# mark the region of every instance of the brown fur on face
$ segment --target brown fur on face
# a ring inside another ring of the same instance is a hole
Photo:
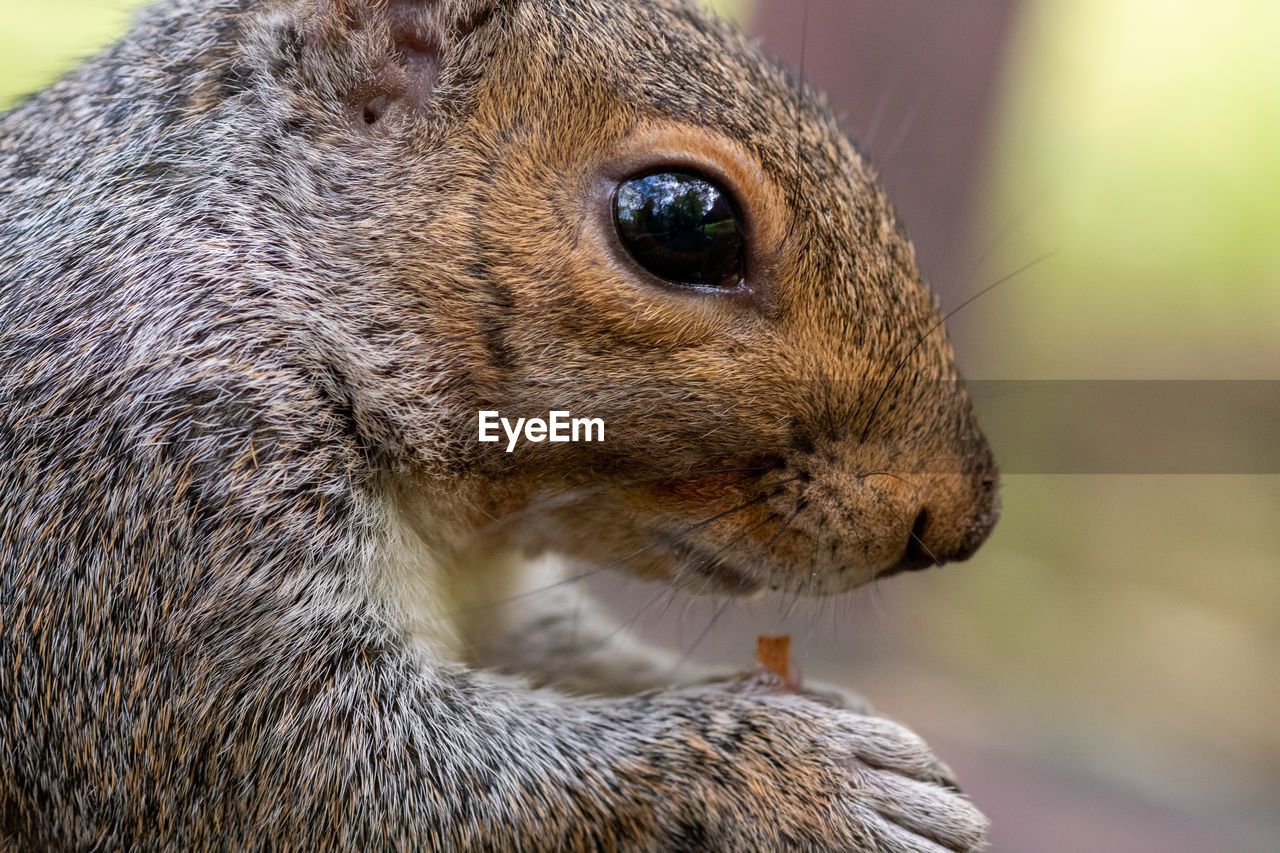
[[[444,361],[455,383],[442,401],[450,411],[447,454],[492,515],[522,509],[552,493],[584,495],[547,513],[524,512],[513,537],[640,573],[733,589],[765,585],[818,594],[847,589],[882,573],[965,558],[985,537],[997,516],[994,463],[975,424],[934,302],[916,270],[913,252],[869,168],[814,97],[759,61],[753,49],[726,28],[714,31],[726,47],[708,51],[706,27],[680,2],[656,2],[605,15],[584,4],[497,4],[484,24],[445,57],[437,98],[423,114],[389,115],[381,127],[356,129],[373,157],[407,163],[376,189],[370,216],[388,285],[401,290],[404,308],[424,322],[419,348],[395,352],[399,364]],[[750,239],[745,285],[731,293],[661,283],[631,260],[614,235],[609,203],[619,180],[661,166],[696,169],[728,188],[744,211]],[[513,454],[476,442],[476,411],[531,418],[555,408],[605,420],[604,445],[522,444]],[[439,416],[412,403],[421,390],[406,384],[398,434],[427,433],[414,419]],[[634,40],[642,28],[627,16],[661,17],[662,44]],[[666,68],[698,66],[697,92]]]

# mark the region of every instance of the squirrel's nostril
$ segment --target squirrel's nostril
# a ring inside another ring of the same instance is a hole
[[[987,538],[999,515],[999,496],[995,489],[996,477],[988,477],[981,481],[980,495],[975,503],[965,502],[952,509],[952,505],[939,500],[932,506],[922,506],[914,518],[901,558],[878,576],[884,576],[906,571],[923,570],[949,562],[967,560]]]
[[[944,559],[937,557],[926,543],[925,535],[929,520],[929,512],[927,508],[921,508],[913,522],[902,558],[879,576],[885,576],[905,571],[917,571],[941,565]]]
[[[929,521],[929,512],[927,508],[922,508],[917,515],[912,526],[903,560],[910,564],[903,567],[908,570],[925,568],[941,565],[942,560],[937,557],[925,542],[926,529]]]
[[[928,520],[928,508],[921,508],[915,519],[910,532],[911,544],[917,545],[923,547],[922,537],[924,536],[925,530]]]

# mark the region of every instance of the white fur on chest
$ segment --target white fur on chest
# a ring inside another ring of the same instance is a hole
[[[374,561],[374,590],[386,606],[388,615],[434,659],[462,662],[474,657],[476,641],[483,644],[486,637],[506,635],[519,620],[521,600],[563,579],[565,569],[561,559],[548,555],[531,561],[515,551],[459,547],[438,532],[436,521],[411,501],[397,500],[390,503],[388,533]]]

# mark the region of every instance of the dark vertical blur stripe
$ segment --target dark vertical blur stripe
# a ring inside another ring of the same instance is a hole
[[[999,80],[1019,0],[809,0],[804,67],[805,78],[826,92],[845,127],[869,153],[915,242],[923,271],[947,305],[954,301],[976,253],[967,245],[970,224],[977,182],[981,177],[1000,87]],[[764,37],[765,50],[795,68],[800,67],[801,31],[805,0],[760,0],[754,28]],[[866,145],[874,121],[878,126]]]

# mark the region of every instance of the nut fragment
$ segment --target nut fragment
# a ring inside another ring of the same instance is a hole
[[[790,653],[791,639],[789,635],[758,635],[756,656],[757,663],[769,670],[779,677],[784,684],[790,685],[791,679]]]

